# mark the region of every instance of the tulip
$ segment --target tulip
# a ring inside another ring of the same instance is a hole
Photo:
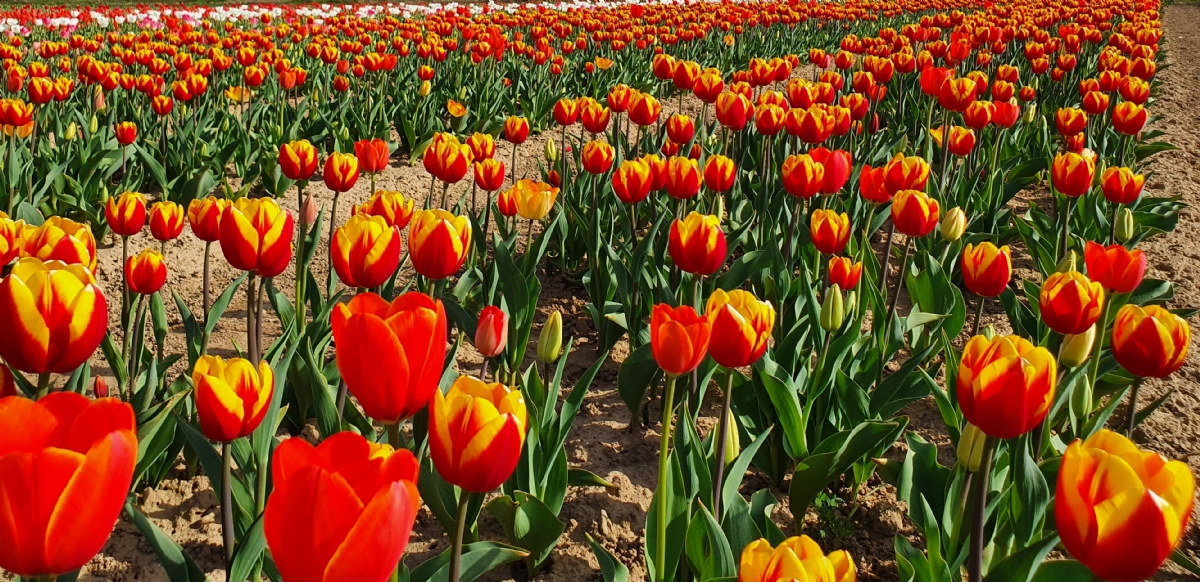
[[[969,78],[963,78],[948,78],[942,84],[938,94],[939,105],[948,110],[956,112],[963,112],[975,98],[977,91],[977,83]]]
[[[627,114],[630,121],[641,127],[646,127],[655,123],[658,119],[661,113],[662,109],[661,103],[652,95],[644,93],[640,93],[632,98]]]
[[[474,163],[474,180],[476,186],[488,192],[492,192],[501,189],[505,180],[505,167],[504,163],[492,158],[486,158]]]
[[[679,376],[689,373],[699,365],[707,354],[710,338],[710,324],[707,318],[697,314],[691,306],[682,306],[673,308],[665,304],[658,304],[653,307],[650,331],[652,350],[656,362],[668,375]]]
[[[785,125],[789,134],[797,137],[805,143],[810,144],[822,143],[833,135],[838,118],[818,104],[806,109],[792,109],[788,111],[785,120]],[[847,115],[847,124],[850,119]]]
[[[354,154],[344,154],[336,151],[326,159],[323,171],[323,178],[327,188],[336,193],[346,192],[353,188],[359,177],[359,162]]]
[[[611,167],[615,158],[615,152],[612,146],[603,141],[593,140],[584,145],[581,154],[581,164],[584,170],[589,173],[595,175],[605,174]]]
[[[386,582],[394,572],[407,547],[411,531],[421,502],[416,484],[419,466],[411,452],[384,444],[371,443],[351,431],[331,435],[315,448],[303,439],[287,439],[275,449],[271,469],[274,488],[267,502],[263,518],[263,531],[274,562],[281,576],[292,582],[320,582],[338,580],[353,580],[361,582]]]
[[[1074,440],[1066,449],[1059,469],[1055,501],[1055,518],[1062,544],[1071,555],[1085,565],[1100,579],[1113,582],[1133,582],[1149,578],[1160,567],[1180,541],[1186,531],[1195,496],[1195,482],[1187,465],[1179,461],[1169,461],[1156,453],[1138,450],[1135,444],[1119,434],[1102,429],[1085,441]]]
[[[138,455],[137,426],[132,408],[126,403],[107,398],[91,401],[78,393],[62,392],[49,395],[36,402],[22,397],[0,398],[0,499],[5,500],[0,515],[0,568],[27,579],[52,578],[81,569],[104,545],[124,508]]]
[[[956,458],[958,465],[972,473],[978,472],[981,465],[987,437],[979,428],[968,422],[962,430],[956,450]]]
[[[766,136],[772,136],[779,132],[784,126],[784,118],[786,113],[784,109],[772,103],[765,103],[759,105],[754,113],[755,123],[755,128],[759,134]]]
[[[1051,172],[1052,184],[1057,191],[1069,197],[1078,197],[1084,195],[1091,189],[1095,168],[1095,163],[1092,156],[1071,152],[1057,154],[1053,162]]]
[[[984,241],[977,246],[969,243],[964,247],[962,258],[962,272],[964,283],[968,290],[982,297],[995,297],[1000,295],[1008,284],[1012,276],[1012,263],[1011,252],[1008,246],[996,247],[992,242]]]
[[[850,258],[835,256],[830,259],[828,266],[829,284],[839,286],[842,290],[851,291],[858,285],[862,271],[862,262],[853,262]]]
[[[600,134],[607,130],[611,117],[611,110],[607,107],[603,106],[598,103],[592,103],[581,111],[581,121],[585,130],[594,134]]]
[[[280,146],[278,159],[281,172],[289,179],[297,181],[308,181],[317,170],[318,162],[318,154],[316,149],[309,141],[305,140],[293,141]]]
[[[115,134],[119,144],[122,146],[127,146],[133,143],[136,139],[138,131],[136,124],[132,122],[126,121],[117,124],[114,129]]]
[[[126,191],[116,198],[108,198],[105,210],[106,220],[111,230],[117,235],[123,237],[133,236],[139,233],[145,225],[147,214],[145,197],[141,193]]]
[[[874,204],[884,204],[891,201],[892,196],[886,188],[884,182],[884,166],[873,168],[869,165],[864,165],[860,173],[859,180],[860,194],[866,200]]]
[[[770,303],[758,300],[752,293],[744,290],[725,291],[718,288],[708,300],[706,310],[713,332],[709,352],[717,363],[728,368],[738,368],[751,365],[759,359],[765,351],[775,322],[775,312]]]
[[[652,185],[651,166],[641,159],[623,161],[616,171],[612,175],[612,185],[615,195],[623,202],[627,204],[635,204],[645,199],[648,195]]]
[[[726,91],[718,95],[715,108],[717,120],[725,127],[735,131],[739,131],[744,128],[753,115],[754,108],[749,99],[744,95],[730,91]]]
[[[453,135],[446,133],[437,133],[423,155],[423,166],[433,176],[446,184],[456,183],[464,177],[469,167],[472,155],[469,146],[463,144]]]
[[[508,316],[500,307],[489,305],[481,311],[474,338],[476,348],[485,359],[500,355],[506,347],[508,332]]]
[[[836,283],[827,288],[825,294],[821,307],[819,318],[819,325],[828,333],[832,333],[840,329],[844,322],[845,312],[842,290]]]
[[[992,102],[978,100],[971,103],[963,113],[964,124],[968,127],[974,130],[981,130],[991,123],[995,113],[996,107]]]
[[[550,364],[555,362],[558,358],[561,352],[562,340],[562,320],[560,311],[553,311],[543,326],[539,336],[537,350],[537,358],[544,364]]]
[[[192,376],[195,387],[196,409],[203,434],[210,440],[226,443],[249,435],[257,429],[265,416],[272,400],[275,382],[273,372],[266,361],[261,361],[257,368],[249,361],[241,358],[234,358],[227,361],[217,356],[203,355],[196,363]]]
[[[510,116],[505,120],[504,129],[505,139],[511,143],[518,145],[525,142],[529,135],[530,131],[530,126],[528,120],[523,117]]]
[[[81,264],[91,271],[95,270],[97,260],[96,243],[89,226],[58,216],[51,216],[40,226],[30,232],[26,231],[23,239],[21,256],[33,257],[46,261],[60,261],[67,264]]]
[[[521,455],[526,433],[527,419],[526,407],[520,391],[497,383],[488,384],[471,376],[460,376],[445,395],[435,389],[430,404],[429,438],[431,458],[440,476],[448,482],[470,492],[485,493],[498,487],[512,474]]]
[[[145,295],[150,295],[160,290],[166,281],[167,271],[162,255],[150,249],[144,249],[140,254],[128,258],[124,265],[124,275],[130,290],[134,293]]]
[[[273,198],[241,198],[225,209],[220,221],[220,240],[222,252],[226,259],[234,268],[245,271],[253,271],[257,276],[268,278],[277,276],[286,268],[291,259],[294,219]]]
[[[8,366],[0,362],[0,400],[10,396],[19,396],[20,392],[18,391],[12,371]]]
[[[669,159],[666,165],[666,188],[668,195],[678,200],[684,200],[692,198],[698,194],[702,179],[698,163],[690,158],[676,156]]]
[[[927,196],[923,191],[915,190],[901,190],[895,194],[891,208],[892,219],[898,231],[910,237],[922,237],[932,232],[938,225],[940,211],[938,201]]]
[[[720,218],[712,215],[705,215],[692,211],[684,220],[674,219],[671,228],[668,248],[671,258],[682,271],[702,276],[711,276],[721,267],[725,260],[727,251],[725,235],[720,226]]]
[[[1048,350],[1017,336],[997,336],[989,340],[982,336],[975,336],[967,343],[959,366],[956,386],[957,396],[965,418],[989,436],[1004,439],[1013,438],[1024,434],[1040,424],[1045,417],[1053,401],[1056,383],[1056,362]]]
[[[967,225],[967,219],[964,211],[958,207],[954,207],[945,214],[940,222],[939,231],[942,238],[945,242],[954,242],[961,238],[965,232]]]
[[[348,304],[339,304],[334,307],[331,319],[338,368],[348,390],[357,400],[367,415],[384,424],[393,425],[416,414],[427,404],[441,377],[446,346],[447,322],[442,302],[417,292],[407,292],[389,303],[374,293],[357,294]]]
[[[825,167],[812,158],[809,154],[799,154],[786,157],[782,166],[782,179],[784,188],[790,195],[801,198],[810,198],[820,192],[825,183]]]
[[[667,134],[669,139],[676,143],[685,144],[691,141],[695,134],[695,125],[693,121],[689,116],[681,114],[675,114],[668,119],[667,124]]]
[[[1105,247],[1089,240],[1086,245],[1084,255],[1089,278],[1101,284],[1104,289],[1118,293],[1131,293],[1139,286],[1144,276],[1146,267],[1146,257],[1141,250],[1128,251],[1123,245],[1113,245]]]
[[[456,216],[444,210],[435,209],[416,212],[411,223],[409,241],[409,251],[413,265],[418,273],[431,279],[443,279],[458,271],[465,261],[470,247],[472,233],[467,216]]]
[[[1077,271],[1052,273],[1044,282],[1039,295],[1039,309],[1042,320],[1053,330],[1063,334],[1079,334],[1095,323],[1099,317],[1104,304],[1104,289],[1100,283],[1092,281]]]
[[[575,124],[579,113],[578,105],[576,101],[568,98],[562,98],[557,101],[553,108],[553,117],[556,123],[563,126],[569,126]]]
[[[1141,194],[1145,180],[1143,175],[1134,173],[1130,168],[1113,166],[1108,168],[1103,172],[1100,180],[1102,193],[1106,199],[1115,204],[1131,204],[1137,200]]]
[[[899,192],[905,190],[916,190],[923,191],[927,184],[930,173],[930,166],[924,159],[914,156],[904,157],[898,154],[883,166],[883,179],[884,187],[888,193],[894,196]]]
[[[206,198],[193,200],[189,203],[188,212],[188,221],[196,237],[207,243],[218,241],[220,236],[220,219],[224,212],[231,204],[228,200],[210,195]]]
[[[606,97],[606,101],[608,105],[614,112],[621,113],[626,111],[630,103],[633,96],[633,92],[630,87],[624,84],[618,84],[611,88]]]
[[[475,132],[467,139],[466,144],[471,150],[473,159],[477,160],[481,160],[493,158],[495,154],[495,144],[494,140],[490,134]]]
[[[500,214],[508,218],[516,216],[518,212],[514,191],[511,187],[510,189],[502,191],[498,194],[496,200],[497,208]]]
[[[736,164],[729,158],[719,154],[715,154],[708,157],[704,164],[703,175],[705,186],[715,192],[725,192],[732,188],[736,179]]]
[[[548,184],[527,179],[521,179],[511,189],[518,213],[523,217],[532,221],[545,219],[554,207],[559,189]]]
[[[157,203],[151,208],[149,219],[151,235],[157,240],[164,242],[178,238],[183,230],[185,215],[184,208],[179,204],[165,200]]]
[[[1095,324],[1081,334],[1069,334],[1064,336],[1059,352],[1059,364],[1066,367],[1077,367],[1086,363],[1095,344],[1095,340],[1097,333]],[[1086,413],[1090,415],[1091,411],[1089,407]]]
[[[395,272],[399,265],[402,242],[399,229],[389,225],[384,218],[365,214],[356,214],[335,231],[331,244],[331,259],[338,278],[348,286],[359,288],[373,288],[384,284]]]
[[[0,329],[8,330],[0,336],[0,357],[15,369],[34,374],[57,373],[70,373],[86,361],[100,344],[106,334],[107,318],[107,305],[103,292],[86,266],[28,257],[19,260],[12,268],[11,273],[0,282]]]
[[[1058,132],[1064,137],[1071,137],[1085,131],[1087,127],[1088,117],[1084,111],[1074,108],[1061,108],[1056,111],[1055,121]]]
[[[377,138],[369,140],[360,140],[354,144],[356,158],[361,171],[372,176],[381,172],[389,166],[390,151],[387,142]]]
[[[1118,312],[1113,322],[1112,340],[1111,345],[1114,356],[1118,363],[1132,374],[1139,377],[1163,378],[1170,375],[1182,366],[1187,355],[1190,336],[1190,329],[1186,320],[1157,305],[1142,307],[1126,303]]]
[[[409,223],[413,215],[413,200],[405,198],[402,193],[394,191],[379,190],[374,192],[370,198],[355,209],[354,213],[382,217],[388,225],[400,229],[405,228]]]
[[[834,210],[818,209],[811,214],[810,232],[812,243],[820,253],[835,255],[841,253],[849,239],[851,228],[848,215],[844,213],[838,213]]]
[[[1114,129],[1119,133],[1129,136],[1133,136],[1139,134],[1147,124],[1148,114],[1144,106],[1129,101],[1125,101],[1113,107],[1112,114],[1112,124]]]
[[[15,221],[5,216],[0,218],[0,270],[19,257],[22,249],[25,232],[33,230],[22,221]]]
[[[852,168],[852,161],[851,154],[845,150],[832,150],[822,147],[811,150],[810,155],[812,159],[823,167],[824,180],[821,186],[821,192],[827,195],[831,195],[839,192],[849,179]]]
[[[838,550],[825,555],[818,544],[807,536],[787,538],[773,549],[767,539],[760,539],[750,543],[742,551],[739,564],[738,582],[782,582],[788,580],[814,582],[855,582],[857,574],[853,559],[846,550]]]
[[[1124,244],[1128,242],[1134,236],[1136,229],[1131,210],[1127,207],[1122,207],[1118,213],[1115,223],[1114,235],[1117,242]]]

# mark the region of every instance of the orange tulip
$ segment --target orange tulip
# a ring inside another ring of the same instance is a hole
[[[421,502],[416,484],[419,466],[411,452],[384,444],[371,443],[361,436],[350,432],[339,432],[314,447],[303,439],[287,439],[276,448],[271,465],[273,489],[265,508],[263,531],[274,562],[281,576],[292,582],[321,582],[337,580],[353,580],[361,582],[385,582],[395,570],[407,547],[414,521]],[[320,521],[322,528],[312,528],[315,519]]]
[[[231,204],[227,199],[219,198],[211,195],[203,199],[194,199],[189,203],[188,212],[188,221],[196,237],[203,241],[210,243],[219,240],[220,234],[220,219],[225,211]]]
[[[747,97],[741,94],[730,91],[726,91],[717,96],[715,111],[717,119],[724,127],[737,131],[743,129],[754,114],[753,105]]]
[[[51,394],[36,402],[22,397],[0,398],[0,499],[5,500],[0,515],[0,568],[28,579],[66,574],[85,566],[105,544],[124,507],[138,455],[137,427],[132,407],[109,397],[92,401],[77,393],[63,392]]]
[[[338,368],[348,389],[369,416],[384,424],[394,424],[414,415],[428,403],[441,378],[446,347],[447,323],[442,302],[417,292],[407,292],[389,303],[374,293],[357,294],[349,303],[335,306],[331,318]]]
[[[260,277],[269,278],[279,275],[288,265],[292,256],[292,243],[295,219],[272,198],[241,198],[226,208],[220,220],[220,237],[221,249],[227,261],[236,269],[255,272]]]
[[[1146,267],[1146,257],[1141,250],[1128,251],[1123,245],[1113,245],[1106,247],[1090,241],[1085,246],[1084,256],[1089,278],[1102,285],[1104,289],[1120,293],[1130,293],[1138,287],[1143,279]]]
[[[16,396],[20,395],[15,383],[13,373],[7,365],[0,362],[0,401],[9,396]]]
[[[1048,350],[1018,336],[997,336],[990,340],[983,336],[975,336],[965,346],[958,371],[956,390],[959,403],[965,418],[987,435],[1004,439],[1020,436],[1041,423],[1053,402],[1056,385],[1056,361]]]
[[[318,164],[318,154],[316,149],[307,139],[290,142],[281,146],[279,150],[279,163],[281,171],[288,179],[299,181],[308,181],[316,171]]]
[[[810,235],[814,246],[820,253],[835,255],[841,253],[848,242],[851,231],[851,228],[848,215],[844,212],[839,214],[835,210],[817,209],[812,213],[810,221]]]
[[[657,364],[668,375],[679,376],[689,373],[701,363],[707,354],[711,335],[711,325],[707,318],[702,315],[698,315],[692,307],[687,305],[673,308],[665,304],[658,304],[653,307],[650,329],[652,352]]]
[[[612,175],[613,191],[620,200],[627,204],[636,204],[646,198],[652,185],[651,167],[644,161],[640,159],[623,161],[616,171]]]
[[[422,275],[431,279],[443,279],[458,271],[465,261],[470,247],[472,231],[467,217],[454,215],[444,210],[435,209],[416,212],[411,223],[409,243],[409,251],[415,270]]]
[[[1133,102],[1125,101],[1113,107],[1112,116],[1112,124],[1114,129],[1121,134],[1133,136],[1141,132],[1147,123],[1148,117],[1148,113],[1143,106]]]
[[[183,230],[185,214],[184,209],[181,205],[168,201],[160,201],[151,208],[149,218],[151,235],[157,240],[165,242],[179,237]]]
[[[784,127],[784,117],[786,113],[781,107],[770,103],[766,103],[759,106],[755,111],[755,128],[761,135],[772,136],[779,132]]]
[[[611,167],[615,158],[615,152],[612,146],[603,141],[597,140],[593,140],[585,144],[581,153],[581,164],[584,170],[593,175],[599,175],[608,171]]]
[[[981,130],[991,123],[995,112],[995,106],[992,102],[978,100],[971,103],[963,113],[964,124],[968,127],[974,130]]]
[[[474,179],[475,183],[479,188],[488,192],[492,192],[501,189],[505,180],[505,167],[504,163],[493,158],[485,158],[474,163]]]
[[[388,225],[400,229],[405,228],[409,223],[413,215],[413,199],[407,199],[399,192],[394,191],[378,190],[366,201],[355,209],[355,213],[382,217]]]
[[[668,195],[676,199],[683,200],[690,199],[698,194],[702,179],[697,161],[684,157],[676,156],[669,159],[666,165],[666,188]]]
[[[555,205],[559,189],[548,184],[527,179],[521,179],[509,190],[512,192],[517,211],[521,216],[529,220],[542,220],[546,218]]]
[[[938,226],[940,211],[938,201],[926,195],[923,191],[915,190],[901,190],[895,194],[891,208],[892,218],[897,230],[908,236],[919,237],[927,235]]]
[[[705,162],[703,173],[704,183],[712,192],[725,192],[732,188],[736,179],[736,164],[729,158],[719,154],[709,155]]]
[[[474,338],[475,347],[485,359],[500,355],[506,346],[508,334],[508,315],[500,308],[492,304],[483,308],[480,314]]]
[[[1190,338],[1190,329],[1186,320],[1157,305],[1142,307],[1126,303],[1118,312],[1114,320],[1111,344],[1114,356],[1118,363],[1132,374],[1141,377],[1163,378],[1170,375],[1182,366],[1187,355]]]
[[[107,305],[103,292],[88,269],[78,264],[68,265],[58,261],[43,261],[36,258],[22,258],[14,265],[10,274],[0,282],[0,329],[8,330],[0,336],[0,357],[15,369],[30,373],[69,373],[86,361],[98,347],[106,332],[107,318]]]
[[[1137,200],[1141,194],[1145,180],[1144,175],[1134,173],[1130,168],[1113,166],[1106,169],[1101,176],[1101,190],[1106,199],[1115,204],[1131,204]]]
[[[828,266],[828,271],[829,281],[831,285],[837,285],[844,291],[849,291],[854,289],[859,282],[862,270],[862,262],[853,262],[851,258],[835,256],[830,259]]]
[[[504,216],[510,218],[517,215],[518,211],[515,198],[514,189],[502,190],[497,196],[497,210]]]
[[[51,216],[40,226],[31,232],[27,232],[23,238],[22,257],[33,257],[46,261],[60,261],[67,264],[81,264],[91,271],[95,270],[97,260],[96,243],[89,226],[58,216]]]
[[[553,118],[558,125],[565,126],[569,126],[576,123],[579,112],[579,108],[576,101],[568,98],[561,98],[555,104],[553,110]]]
[[[615,112],[620,113],[625,112],[630,104],[633,96],[633,90],[628,86],[624,84],[619,84],[612,87],[609,91],[606,97],[606,101],[610,109]]]
[[[234,358],[227,361],[217,356],[203,355],[196,363],[192,375],[195,387],[196,409],[202,431],[209,440],[225,443],[250,435],[260,425],[268,410],[273,396],[275,381],[273,371],[265,360],[260,362],[257,368],[249,361],[241,358]]]
[[[429,427],[430,456],[440,476],[448,482],[470,492],[485,493],[498,487],[512,474],[521,456],[526,434],[527,418],[526,407],[520,391],[497,383],[488,384],[471,376],[460,376],[445,395],[435,389],[430,404]]]
[[[162,255],[155,251],[146,249],[137,255],[129,257],[124,266],[125,279],[131,292],[145,295],[149,295],[159,291],[166,282],[167,270]]]
[[[505,121],[504,128],[505,139],[511,143],[518,145],[525,142],[528,137],[530,132],[530,126],[527,118],[513,116],[509,116]]]
[[[924,190],[927,184],[930,173],[930,166],[926,160],[916,156],[905,157],[898,154],[883,166],[883,184],[886,191],[893,196],[903,190]]]
[[[388,167],[390,156],[390,151],[387,143],[378,138],[368,140],[360,140],[354,144],[356,156],[361,172],[371,175],[378,174]]]
[[[797,137],[805,143],[810,144],[822,143],[833,135],[837,122],[836,118],[820,105],[815,105],[806,109],[794,108],[789,110],[786,115],[785,122],[788,133]]]
[[[725,236],[721,228],[719,216],[705,215],[693,211],[683,220],[675,219],[671,226],[668,249],[672,259],[682,271],[704,276],[710,276],[720,269],[726,258],[727,249]]]
[[[969,154],[974,148],[976,142],[976,138],[973,131],[964,127],[958,126],[951,126],[949,133],[949,142],[946,146],[948,152],[953,155],[964,157]],[[944,128],[935,128],[929,132],[938,146],[942,147]]]
[[[884,172],[885,168],[882,166],[873,168],[869,165],[864,165],[860,173],[859,181],[860,193],[864,199],[875,204],[884,204],[890,201],[892,196],[886,188],[884,182]]]
[[[856,582],[857,572],[853,559],[847,550],[838,550],[825,555],[818,544],[807,536],[787,538],[773,549],[767,539],[760,539],[750,543],[742,551],[739,564],[738,582]]]
[[[136,140],[137,134],[137,127],[135,123],[127,121],[116,124],[114,132],[120,145],[127,146],[131,144]]]
[[[126,191],[116,198],[109,198],[106,205],[105,212],[106,220],[110,228],[116,235],[124,237],[134,236],[140,232],[145,225],[147,214],[145,197],[141,193]]]
[[[1053,162],[1051,172],[1052,184],[1057,191],[1069,197],[1078,197],[1087,193],[1091,188],[1094,176],[1095,164],[1093,157],[1082,153],[1066,152],[1057,154]]]
[[[1195,497],[1195,481],[1187,465],[1179,461],[1168,461],[1157,453],[1141,451],[1124,436],[1102,429],[1086,441],[1076,440],[1068,446],[1058,472],[1057,492],[1054,503],[1056,523],[1063,545],[1071,555],[1085,565],[1100,579],[1112,582],[1135,582],[1152,576],[1179,543],[1187,528]]]
[[[691,141],[695,134],[695,125],[693,121],[688,115],[676,114],[670,117],[667,122],[667,133],[668,137],[672,142],[680,144],[685,144]]]
[[[962,262],[962,272],[964,283],[968,290],[983,297],[995,297],[1000,295],[1008,284],[1012,276],[1012,265],[1011,252],[1008,246],[997,247],[986,240],[978,245],[968,243],[963,251]]]
[[[718,288],[709,298],[706,308],[707,315],[712,329],[712,338],[708,352],[717,363],[728,368],[738,368],[751,365],[759,359],[766,350],[775,321],[775,312],[770,303],[758,300],[751,292],[739,289],[727,292]]]
[[[1058,131],[1063,137],[1071,137],[1085,131],[1087,127],[1088,117],[1084,111],[1074,108],[1059,108],[1056,113],[1055,120]]]
[[[968,78],[947,78],[941,85],[938,95],[938,101],[941,106],[951,111],[963,112],[975,98],[978,86],[976,82]]]
[[[398,228],[389,225],[384,218],[365,214],[356,214],[335,231],[331,246],[331,260],[339,279],[348,286],[359,288],[373,288],[381,285],[389,279],[399,266],[402,240]]]
[[[1042,320],[1053,330],[1062,334],[1078,334],[1087,331],[1098,319],[1104,303],[1104,290],[1101,284],[1090,280],[1080,272],[1070,271],[1051,274],[1043,284],[1039,296],[1039,307]]]
[[[323,179],[327,188],[334,192],[346,192],[353,188],[359,177],[359,162],[354,154],[346,154],[334,151],[326,160],[323,171]]]
[[[658,119],[661,113],[662,109],[661,103],[652,95],[644,93],[639,93],[632,98],[627,114],[630,121],[642,127],[646,127],[655,123]]]
[[[782,168],[782,177],[784,189],[791,195],[802,198],[810,198],[820,192],[825,182],[825,169],[823,165],[817,162],[808,154],[792,155],[785,159]]]
[[[598,103],[592,103],[581,110],[581,118],[582,124],[585,130],[594,134],[602,133],[607,130],[611,116],[611,110],[607,107],[603,106]]]

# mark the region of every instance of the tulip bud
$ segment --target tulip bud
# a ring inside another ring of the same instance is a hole
[[[539,337],[537,351],[538,358],[542,363],[549,364],[555,362],[560,355],[562,342],[562,321],[560,312],[554,311],[544,324]]]
[[[350,134],[347,126],[343,126],[339,136],[342,141],[350,141]]]
[[[737,424],[731,408],[727,413],[726,424],[728,428],[727,433],[724,463],[727,465],[731,464],[735,461],[741,450],[740,443],[740,436]]]
[[[967,423],[960,436],[956,452],[958,464],[971,472],[979,471],[987,436],[973,424]]]
[[[1091,383],[1086,373],[1080,377],[1073,388],[1070,403],[1070,409],[1077,418],[1088,418],[1091,414],[1093,410],[1093,391]]]
[[[227,117],[222,123],[221,128],[222,133],[227,133],[229,130],[229,121]]]
[[[102,205],[106,205],[110,197],[110,195],[107,186],[103,186],[101,191],[100,202]]]
[[[1097,333],[1095,323],[1088,330],[1080,334],[1068,334],[1064,336],[1059,355],[1059,365],[1066,367],[1077,367],[1086,363],[1091,353]]]
[[[1123,244],[1129,241],[1135,234],[1135,226],[1132,211],[1127,207],[1122,207],[1118,214],[1115,232],[1115,237],[1117,241]]]
[[[97,115],[93,114],[90,121],[89,126],[89,134],[94,134],[99,130],[98,124],[98,120]]]
[[[964,211],[960,207],[956,207],[949,210],[944,216],[940,225],[940,233],[942,238],[947,242],[953,242],[962,237],[967,226],[967,219]]]
[[[725,203],[724,196],[718,195],[716,197],[716,207],[714,211],[714,215],[723,220],[725,212]]]
[[[421,83],[419,90],[419,95],[422,97],[426,97],[430,94],[431,90],[431,85],[430,81],[426,80]]]
[[[1027,105],[1024,113],[1024,117],[1023,121],[1027,124],[1032,123],[1037,117],[1037,104],[1032,102]]]
[[[207,158],[209,155],[209,144],[206,142],[201,145],[200,152],[200,158]]]
[[[557,160],[558,154],[554,140],[551,138],[545,143],[544,154],[546,160],[553,163]]]
[[[835,284],[828,288],[822,305],[820,316],[820,325],[826,331],[831,333],[839,329],[842,325],[845,313],[842,293],[839,285]]]
[[[1063,273],[1076,271],[1077,261],[1077,255],[1073,249],[1056,264],[1056,273]]]
[[[68,141],[73,141],[76,139],[78,131],[78,127],[75,122],[71,122],[67,128],[64,134],[64,139]]]
[[[852,314],[856,313],[857,301],[857,295],[856,291],[850,291],[847,295],[845,301],[845,313]]]
[[[499,356],[505,348],[507,340],[508,324],[508,316],[500,308],[493,306],[487,306],[481,312],[474,338],[476,347],[484,358]]]
[[[300,210],[300,220],[303,225],[310,225],[315,222],[317,211],[315,199],[311,193],[306,195],[306,196]]]
[[[93,386],[93,392],[96,398],[107,398],[109,395],[109,390],[107,385],[103,378],[96,375]]]
[[[994,326],[991,324],[987,324],[984,328],[981,333],[989,342],[995,337],[996,333]]]

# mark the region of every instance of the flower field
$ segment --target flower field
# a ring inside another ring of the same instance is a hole
[[[1195,385],[1188,359],[1194,304],[1192,257],[1186,196],[1154,184],[1163,160],[1192,148],[1175,93],[1163,105],[1167,39],[1158,0],[810,2],[768,0],[684,3],[184,6],[2,9],[0,127],[0,578],[25,580],[430,581],[569,579],[683,581],[1121,582],[1200,574],[1194,528]],[[889,520],[881,546],[860,530]]]

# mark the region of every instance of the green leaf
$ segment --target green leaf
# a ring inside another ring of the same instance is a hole
[[[640,408],[647,389],[659,374],[659,368],[654,359],[651,344],[645,344],[629,355],[622,364],[618,373],[618,391],[622,399],[635,417]]]
[[[218,298],[213,303],[210,308],[205,320],[205,332],[206,336],[210,336],[215,328],[218,320],[222,317],[239,286],[248,276],[250,272],[244,272],[228,286]]]
[[[1043,474],[1029,452],[1029,447],[1022,445],[1020,454],[1016,460],[1013,475],[1016,494],[1013,498],[1013,513],[1015,517],[1015,530],[1018,546],[1028,546],[1042,529],[1047,507],[1050,502],[1051,492]]]
[[[157,555],[171,582],[205,582],[204,573],[189,555],[188,556],[174,540],[155,525],[131,503],[127,502],[125,506],[125,511]]]
[[[721,496],[723,513],[727,513],[735,497],[740,498],[739,489],[744,475],[753,459],[763,444],[767,442],[773,427],[769,427],[749,445],[740,452],[734,462],[728,469],[722,488]],[[737,427],[731,426],[729,430],[737,430]]]
[[[687,531],[686,548],[686,555],[693,568],[700,573],[696,579],[703,582],[716,578],[733,576],[737,575],[737,563],[724,533],[707,508],[701,505],[700,509],[693,517]]]
[[[588,542],[599,563],[604,582],[629,582],[630,576],[628,568],[602,546],[589,534],[585,533]]]
[[[1176,564],[1194,575],[1200,578],[1200,567],[1197,563],[1181,550],[1177,548],[1172,553],[1169,559]]]
[[[556,516],[543,502],[536,497],[523,491],[515,491],[515,498],[504,495],[495,498],[486,505],[485,510],[496,518],[504,530],[509,543],[516,547],[527,550],[534,569],[548,558],[565,529],[565,525]]]
[[[1035,574],[1032,579],[1033,582],[1094,582],[1096,579],[1084,565],[1074,560],[1052,560],[1043,562],[1038,566]],[[988,580],[993,578],[989,575]]]
[[[230,580],[243,581],[250,577],[253,570],[258,564],[266,547],[266,542],[263,529],[263,518],[261,514],[254,522],[242,539],[238,540],[231,571]]]
[[[684,550],[686,531],[688,527],[687,513],[689,502],[685,489],[684,479],[678,455],[671,453],[668,463],[668,473],[660,478],[664,481],[662,485],[657,487],[648,512],[645,528],[644,546],[648,573],[651,579],[669,582],[675,579],[680,557]],[[666,503],[665,550],[665,560],[661,564],[656,553],[660,537],[658,532],[659,514],[658,507]]]
[[[568,472],[568,485],[581,487],[586,486],[596,486],[610,488],[615,488],[614,484],[585,469],[577,468],[571,468]]]
[[[523,559],[529,555],[527,551],[495,542],[478,542],[462,546],[460,582],[470,582],[499,565]],[[410,582],[449,582],[450,556],[453,548],[449,548],[436,557],[426,561],[411,572]]]
[[[1051,535],[1026,548],[1020,550],[1004,559],[991,568],[984,580],[988,582],[1031,582],[1040,565],[1059,540],[1058,535]]]
[[[836,478],[850,470],[854,463],[871,456],[877,456],[891,447],[903,432],[907,422],[906,417],[895,421],[869,421],[860,424],[852,430],[832,435],[814,449],[813,454],[797,463],[789,492],[789,503],[795,515],[802,515],[823,489]]]

